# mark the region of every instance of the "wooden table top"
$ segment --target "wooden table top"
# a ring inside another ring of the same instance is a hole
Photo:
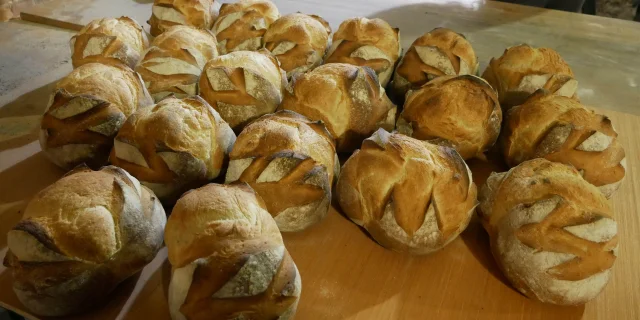
[[[435,27],[442,26],[464,33],[472,43],[484,68],[491,57],[500,55],[506,47],[524,42],[537,46],[547,46],[558,50],[572,67],[580,84],[579,96],[583,102],[610,116],[618,131],[627,155],[629,168],[626,179],[611,201],[618,223],[620,238],[620,251],[610,283],[599,297],[583,306],[561,307],[539,303],[526,298],[510,287],[498,270],[489,251],[488,236],[476,221],[457,239],[439,252],[424,256],[413,256],[392,252],[377,245],[361,229],[334,210],[319,224],[301,233],[284,235],[285,242],[302,275],[303,289],[296,319],[640,319],[640,219],[637,209],[640,203],[640,175],[634,172],[640,167],[640,139],[636,133],[640,123],[640,23],[616,20],[478,0],[434,1],[390,0],[275,0],[282,14],[299,11],[318,14],[327,19],[335,30],[341,21],[352,16],[380,17],[400,28],[403,47],[407,48],[414,39]],[[45,159],[36,141],[39,118],[46,105],[53,83],[71,70],[68,47],[71,32],[22,22],[0,23],[0,169],[0,258],[6,251],[6,233],[20,218],[23,207],[34,194],[60,177],[65,173]],[[170,270],[164,249],[138,276],[123,283],[110,297],[106,304],[77,319],[169,319],[166,296]],[[82,24],[96,17],[130,15],[143,24],[150,14],[150,0],[52,0],[28,11]],[[27,314],[10,289],[11,273],[0,265],[0,305]],[[491,170],[504,170],[478,161],[471,161],[475,182],[481,184]]]

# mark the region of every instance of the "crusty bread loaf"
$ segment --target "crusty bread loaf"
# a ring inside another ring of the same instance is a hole
[[[477,75],[479,64],[475,53],[471,45],[463,35],[446,28],[435,28],[415,40],[396,68],[392,84],[392,90],[396,96],[403,97],[409,89],[420,87],[429,81],[439,76],[450,75]]]
[[[335,149],[333,138],[320,121],[313,122],[303,116],[291,111],[283,110],[262,117],[249,124],[241,133],[230,155],[230,161],[226,176],[225,183],[239,181],[248,183],[262,198],[281,231],[300,231],[320,221],[327,214],[331,200],[331,186],[334,178],[339,172],[339,162]]]
[[[214,0],[155,0],[152,9],[152,14],[148,22],[150,26],[150,32],[152,36],[157,36],[169,29],[171,27],[177,25],[187,25],[202,29],[210,30],[218,15],[218,3]]]
[[[523,44],[506,49],[499,59],[492,58],[482,76],[498,93],[502,108],[506,109],[521,104],[533,93],[540,88],[544,88],[557,95],[576,98],[578,82],[574,78],[572,70],[557,52],[549,48],[536,48]]]
[[[7,235],[8,250],[3,264],[12,270],[13,278],[13,289],[20,301],[34,314],[45,316],[63,316],[79,312],[106,301],[107,295],[122,281],[138,272],[153,259],[162,245],[166,218],[164,210],[153,193],[120,168],[109,166],[95,172],[85,167],[79,167],[40,192],[29,202],[22,219]]]
[[[283,70],[279,68],[278,61],[264,49],[257,52],[245,51],[239,51],[220,56],[209,61],[206,65],[199,81],[200,94],[212,107],[218,111],[223,119],[233,128],[236,133],[240,132],[247,123],[265,114],[274,112],[282,100],[284,88],[288,84]]]
[[[371,68],[375,71],[382,86],[385,87],[391,78],[395,65],[401,54],[400,36],[398,28],[393,28],[385,21],[379,18],[369,19],[360,17],[348,19],[342,22],[337,30],[334,34],[332,44],[326,55],[325,63],[347,63],[362,66],[367,66]]]
[[[221,54],[226,54],[230,52],[243,50],[254,51],[264,47],[263,37],[266,31],[273,22],[279,18],[279,12],[276,6],[269,0],[239,0],[238,2],[222,4],[219,17],[216,21],[212,30],[216,35],[218,42],[218,49]]]
[[[321,66],[310,72],[296,76],[291,83],[292,87],[291,91],[285,91],[285,96],[279,109],[291,110],[306,116],[310,119],[323,121],[329,131],[336,140],[336,147],[339,152],[350,152],[358,148],[363,139],[367,138],[377,129],[381,127],[389,131],[393,130],[397,108],[389,99],[378,82],[375,72],[371,68],[339,63],[332,63]]]
[[[566,97],[554,95],[545,90],[541,89],[534,94],[522,105],[510,109],[507,115],[502,138],[503,150],[506,162],[511,167],[515,166],[524,161],[535,158],[545,158],[551,161],[560,162],[574,166],[583,175],[584,179],[598,187],[608,199],[618,189],[625,175],[626,167],[625,151],[617,138],[618,135],[609,119],[583,107],[578,101]]]
[[[544,302],[565,305],[578,305],[594,298],[608,282],[617,253],[617,226],[607,201],[597,188],[586,182],[574,168],[542,159],[534,159],[523,163],[507,172],[491,174],[482,188],[479,197],[481,202],[479,211],[482,221],[490,236],[493,254],[499,266],[515,288],[527,296]]]
[[[474,157],[484,158],[484,152],[495,143],[499,135],[502,118],[502,113],[496,93],[486,81],[473,75],[462,75],[460,76],[442,76],[435,79],[417,89],[408,91],[404,108],[397,121],[397,130],[401,133],[422,140],[426,140],[438,144],[442,143],[454,147],[465,160]]]
[[[63,168],[70,169],[84,162],[95,169],[105,164],[112,146],[114,137],[128,116],[138,109],[152,105],[153,101],[149,95],[139,75],[127,67],[120,65],[108,65],[96,63],[88,63],[77,68],[57,83],[41,122],[40,139],[41,148],[54,163]]]
[[[477,191],[469,169],[454,149],[429,143],[380,129],[362,143],[361,149],[355,152],[344,164],[336,187],[339,203],[343,211],[351,220],[365,228],[377,242],[389,249],[417,254],[425,254],[440,249],[458,236],[467,226],[477,204],[476,195]]]
[[[264,36],[265,48],[269,50],[278,60],[289,78],[298,73],[303,73],[313,69],[322,63],[322,59],[329,44],[329,35],[331,32],[329,25],[325,20],[318,16],[299,13],[293,13],[281,17],[270,25]]]
[[[107,18],[97,19],[90,22],[71,38],[70,44],[72,64],[75,69],[83,64],[95,62],[107,64],[114,64],[123,63],[133,69],[140,59],[144,51],[149,45],[146,34],[141,26],[134,20],[128,17],[121,17],[119,18]]]
[[[165,237],[172,273],[168,296],[171,319],[253,319],[260,320],[275,319],[288,320],[294,317],[301,290],[301,278],[296,266],[284,245],[276,223],[266,210],[264,203],[247,184],[226,185],[210,184],[198,189],[189,191],[177,202],[167,223]]]
[[[141,75],[149,92],[156,102],[171,94],[179,98],[198,94],[197,86],[199,78],[207,61],[218,56],[215,37],[210,31],[198,29],[188,26],[178,25],[172,27],[153,40],[149,49],[144,53],[143,57],[136,67],[136,71]]]
[[[173,204],[181,194],[190,189],[201,186],[219,175],[226,157],[230,152],[236,137],[226,122],[201,98],[197,96],[181,99],[170,96],[161,101],[152,108],[146,108],[135,113],[129,117],[114,140],[114,146],[110,155],[111,163],[124,169],[156,193],[164,203]]]

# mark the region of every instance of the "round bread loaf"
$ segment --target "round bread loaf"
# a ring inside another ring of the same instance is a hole
[[[41,122],[40,143],[42,149],[51,161],[63,168],[70,169],[82,163],[97,168],[107,163],[109,152],[113,145],[113,139],[128,116],[132,114],[138,109],[152,105],[153,101],[149,95],[139,75],[127,67],[120,65],[113,66],[96,63],[90,63],[78,67],[57,83]]]
[[[142,77],[149,92],[156,102],[171,94],[179,98],[198,94],[197,86],[199,78],[207,61],[218,56],[216,45],[216,39],[210,31],[198,29],[189,26],[177,25],[170,28],[159,36],[155,38],[135,69]]]
[[[509,109],[502,138],[503,150],[506,162],[511,167],[515,166],[524,161],[536,158],[545,158],[551,161],[560,162],[574,166],[581,173],[585,180],[597,186],[608,199],[618,189],[625,175],[626,169],[625,151],[617,138],[618,135],[609,119],[583,107],[578,101],[570,98],[554,95],[544,90],[539,90],[522,105]]]
[[[106,64],[112,64],[123,63],[133,69],[140,59],[144,51],[149,45],[146,34],[138,22],[128,17],[121,17],[119,18],[107,18],[97,19],[90,22],[71,38],[70,44],[72,64],[75,69],[83,64],[95,62]]]
[[[362,143],[361,149],[355,152],[344,164],[337,185],[337,193],[339,204],[346,215],[357,224],[364,227],[379,244],[390,249],[417,254],[426,254],[440,249],[453,240],[466,228],[477,204],[476,195],[477,191],[469,169],[454,149],[429,143],[380,129]]]
[[[429,81],[437,77],[447,75],[453,76],[458,75],[477,75],[479,64],[475,53],[470,43],[463,35],[446,28],[436,28],[416,39],[398,65],[392,83],[392,91],[399,97],[404,97],[409,89],[420,87]]]
[[[286,320],[293,319],[301,291],[301,278],[296,266],[285,247],[276,223],[267,211],[263,202],[247,184],[226,185],[210,184],[201,188],[187,192],[176,204],[168,221],[165,233],[165,241],[172,270],[168,299],[172,319],[277,319]]]
[[[177,25],[187,25],[202,29],[210,30],[218,15],[218,3],[214,0],[154,0],[152,8],[152,14],[148,22],[150,26],[150,32],[152,36],[157,36],[166,31],[171,27]]]
[[[329,35],[331,32],[329,25],[325,20],[318,16],[299,13],[293,13],[281,17],[270,25],[264,36],[265,47],[276,57],[287,74],[287,78],[291,78],[294,74],[307,72],[320,65],[329,43]]]
[[[540,88],[544,88],[557,95],[576,98],[578,82],[574,78],[572,70],[557,52],[549,48],[535,48],[524,44],[506,49],[499,59],[492,58],[482,76],[497,91],[502,108],[506,109],[521,104],[533,93]]]
[[[480,217],[490,237],[493,254],[498,264],[513,286],[526,296],[543,302],[564,305],[579,305],[595,298],[608,282],[617,254],[617,225],[607,201],[596,187],[586,182],[574,168],[542,159],[534,159],[523,163],[507,172],[491,174],[480,192]]]
[[[218,49],[221,54],[226,54],[230,52],[243,50],[254,51],[264,47],[263,37],[270,25],[279,18],[279,12],[276,6],[269,0],[241,0],[234,3],[223,3],[220,9],[220,15],[214,25],[212,30],[216,35],[218,42]]]
[[[325,63],[347,63],[360,66],[367,66],[371,68],[375,71],[382,86],[385,87],[391,78],[394,67],[401,54],[402,48],[400,44],[399,28],[393,28],[384,20],[377,18],[373,19],[361,18],[352,18],[346,20],[341,23],[338,29],[334,34],[332,44],[326,55]]]
[[[336,140],[336,147],[339,152],[350,152],[358,148],[363,139],[367,138],[377,129],[381,127],[389,131],[393,130],[397,108],[389,99],[378,82],[375,73],[371,68],[339,63],[332,63],[321,66],[310,72],[296,76],[291,83],[292,87],[291,91],[285,91],[285,95],[279,109],[291,110],[299,113],[313,120],[322,120],[329,131]]]
[[[156,193],[164,203],[174,203],[182,193],[192,188],[201,186],[219,175],[226,157],[230,152],[236,137],[226,122],[203,100],[197,96],[181,99],[170,96],[161,101],[152,108],[146,108],[135,113],[129,117],[114,140],[114,146],[110,155],[111,163],[124,169]]]
[[[488,83],[481,78],[472,75],[442,76],[435,79],[417,89],[408,92],[404,108],[397,121],[397,132],[422,140],[428,140],[433,143],[450,145],[455,148],[465,160],[475,157],[484,158],[484,152],[495,143],[499,135],[502,118],[502,114],[497,95]]]
[[[321,121],[312,122],[305,117],[291,111],[284,110],[263,116],[247,126],[238,137],[230,156],[230,161],[226,176],[225,183],[239,181],[248,183],[264,201],[268,210],[274,218],[280,230],[284,232],[302,230],[318,222],[326,216],[331,202],[331,186],[334,178],[339,172],[339,163],[332,138]]]
[[[199,81],[200,95],[215,109],[219,112],[221,116],[238,134],[246,124],[265,114],[274,112],[282,100],[284,88],[287,84],[286,77],[275,58],[264,49],[257,52],[245,51],[239,51],[220,56],[209,61],[206,65]]]
[[[8,250],[3,263],[13,272],[13,289],[19,299],[32,313],[43,316],[63,316],[82,311],[107,300],[107,296],[119,283],[138,272],[153,259],[162,245],[166,218],[164,210],[153,193],[120,168],[109,166],[95,172],[85,167],[78,167],[53,184],[41,191],[29,202],[22,219],[7,235]]]

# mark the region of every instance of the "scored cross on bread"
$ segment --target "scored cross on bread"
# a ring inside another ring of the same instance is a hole
[[[279,18],[279,12],[275,5],[269,0],[241,0],[234,3],[223,3],[220,9],[220,17],[216,20],[212,30],[216,35],[218,42],[218,47],[221,54],[225,54],[230,52],[244,50],[254,51],[260,49],[264,44],[263,37],[267,29],[275,20]]]

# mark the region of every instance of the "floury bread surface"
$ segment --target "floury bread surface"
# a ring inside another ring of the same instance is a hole
[[[287,81],[283,70],[279,68],[279,64],[275,57],[265,50],[261,50],[257,52],[247,51],[238,51],[223,55],[209,61],[206,65],[199,81],[200,94],[212,107],[218,111],[223,119],[233,128],[236,133],[240,132],[244,126],[253,120],[265,114],[274,112],[283,99],[283,94]]]
[[[38,193],[28,204],[21,221],[7,233],[8,250],[3,263],[13,274],[13,289],[20,301],[33,313],[42,316],[65,316],[83,311],[95,305],[103,304],[109,300],[108,294],[122,281],[138,272],[155,257],[163,242],[163,232],[166,221],[165,211],[153,193],[120,168],[109,166],[95,172],[85,167],[78,167],[53,184]]]
[[[375,71],[382,86],[385,87],[390,80],[396,63],[401,54],[400,36],[398,28],[393,28],[384,20],[377,18],[373,19],[361,18],[353,18],[343,21],[333,36],[332,44],[325,57],[325,63],[347,63],[359,66],[367,66],[371,68]]]
[[[498,264],[513,286],[528,297],[544,302],[565,305],[581,305],[594,298],[603,290],[611,275],[611,269],[617,257],[618,241],[617,225],[608,202],[598,189],[584,180],[575,169],[563,164],[540,159],[523,162],[507,172],[491,174],[479,193],[481,219],[490,237],[493,254]]]
[[[152,14],[148,22],[150,26],[151,35],[157,36],[166,31],[173,26],[178,25],[188,25],[200,29],[210,30],[218,15],[219,4],[214,0],[155,0],[152,7]]]
[[[535,158],[542,158],[571,165],[578,169],[585,179],[599,188],[608,199],[621,185],[626,173],[626,156],[610,118],[587,109],[576,100],[553,94],[545,90],[539,90],[522,105],[510,109],[507,115],[502,136],[503,152],[508,166],[515,166],[524,161]]]
[[[155,38],[135,69],[142,77],[149,92],[156,102],[171,94],[181,98],[198,94],[198,81],[205,65],[209,60],[218,56],[216,38],[210,31],[198,29],[188,26],[178,25],[170,28],[159,36]]]
[[[221,54],[226,54],[230,52],[246,50],[249,51],[256,51],[264,46],[264,35],[271,24],[280,17],[277,7],[269,0],[241,0],[236,2],[222,4],[220,11],[220,15],[214,25],[212,30],[216,35],[218,42],[218,49]]]
[[[40,143],[42,149],[49,159],[62,168],[69,169],[84,163],[95,169],[107,163],[109,153],[113,145],[113,139],[127,118],[137,110],[152,105],[153,101],[146,89],[139,75],[124,65],[109,65],[97,63],[90,63],[78,67],[57,83],[41,122]]]
[[[293,319],[301,292],[301,278],[296,266],[286,249],[276,223],[267,211],[263,202],[247,184],[239,183],[228,185],[210,184],[198,189],[187,192],[176,204],[169,219],[165,233],[165,240],[168,250],[168,258],[172,268],[172,273],[168,295],[171,316],[173,320],[223,319],[286,320]]]
[[[261,117],[246,127],[239,136],[231,153],[225,183],[239,181],[249,183],[262,198],[281,231],[300,231],[318,222],[326,216],[331,203],[331,188],[333,180],[339,173],[339,163],[335,149],[333,139],[321,121],[313,122],[303,116],[291,111],[284,110]]]
[[[296,76],[291,83],[291,89],[286,91],[284,99],[279,109],[296,111],[312,120],[322,120],[335,140],[337,152],[351,152],[359,147],[363,139],[368,137],[379,128],[383,128],[389,131],[393,130],[396,117],[397,108],[386,95],[384,89],[378,82],[375,72],[370,67],[362,67],[341,63],[330,63],[321,66],[310,72]]]
[[[331,29],[326,21],[318,16],[299,13],[293,13],[281,17],[270,25],[264,36],[265,48],[271,52],[279,61],[282,69],[286,71],[287,78],[291,78],[295,74],[307,72],[320,65],[329,44],[329,36]]]
[[[446,28],[435,28],[414,41],[407,52],[398,63],[391,86],[393,93],[402,100],[408,90],[417,88],[439,76],[472,75],[477,75],[478,69],[478,62],[477,57],[471,45],[463,35]]]
[[[463,160],[454,149],[433,144],[379,129],[374,135],[364,141],[360,150],[356,151],[343,165],[336,189],[340,206],[346,215],[357,224],[363,226],[377,242],[389,249],[417,254],[426,254],[440,249],[453,240],[466,228],[477,204],[476,196],[477,192],[476,187],[472,180],[471,172]]]
[[[73,67],[76,68],[84,64],[91,63],[115,64],[122,63],[132,68],[136,65],[149,45],[146,34],[142,27],[134,20],[128,17],[121,17],[119,18],[107,18],[97,19],[90,22],[71,38],[70,44],[72,55],[71,56]]]
[[[497,91],[503,111],[521,104],[538,89],[545,89],[554,94],[567,97],[577,98],[578,83],[570,67],[565,61],[555,50],[548,48],[535,48],[525,44],[523,44],[506,49],[500,58],[492,58],[482,76]]]
[[[129,117],[114,140],[114,146],[110,155],[110,162],[126,170],[155,192],[164,203],[173,204],[181,194],[188,190],[205,184],[219,175],[236,138],[228,124],[201,98],[197,96],[181,99],[170,96],[150,108],[138,111]]]

